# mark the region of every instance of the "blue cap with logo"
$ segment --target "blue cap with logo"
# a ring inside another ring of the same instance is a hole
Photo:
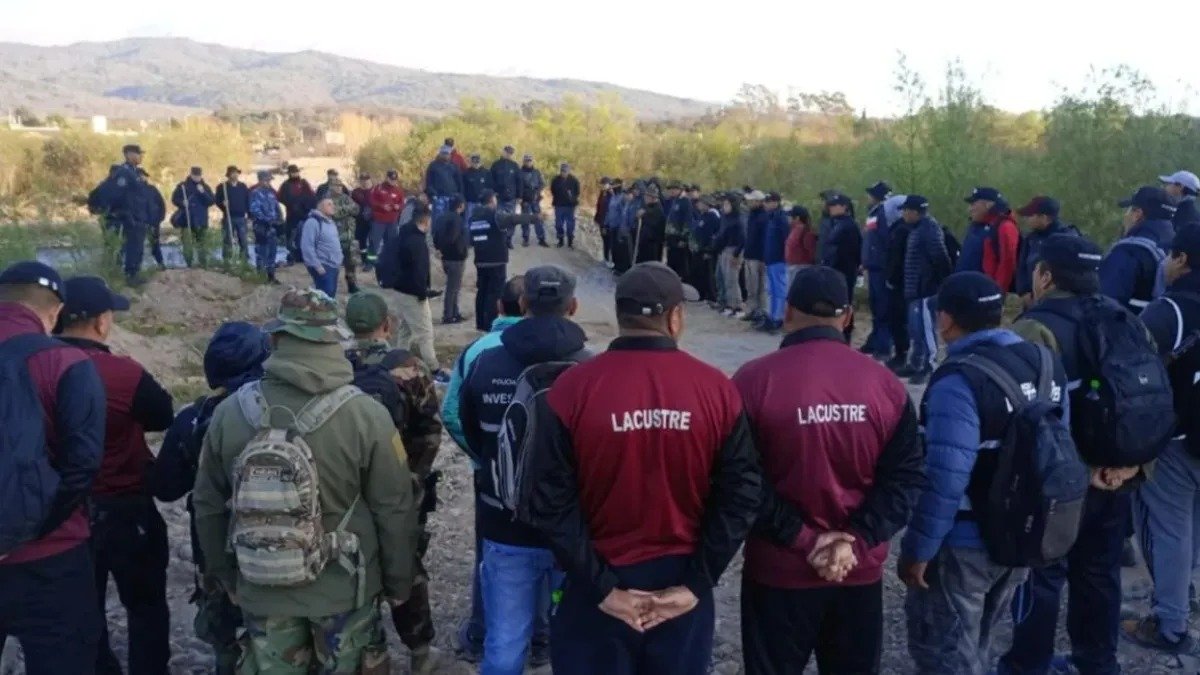
[[[11,265],[0,273],[0,285],[39,285],[48,289],[57,295],[61,301],[65,301],[67,294],[61,277],[55,269],[43,263],[36,261],[22,261]]]
[[[1076,272],[1096,272],[1103,259],[1103,253],[1099,246],[1084,237],[1068,234],[1057,234],[1049,237],[1044,241],[1038,253],[1038,257],[1053,269]]]
[[[937,309],[946,313],[956,319],[971,317],[992,318],[999,320],[1002,314],[1005,294],[992,278],[981,273],[968,271],[955,273],[945,279],[937,295]]]
[[[97,317],[109,311],[128,311],[131,305],[129,299],[113,291],[103,278],[95,276],[77,276],[69,279],[64,283],[67,296],[61,315],[66,322]]]
[[[1163,188],[1154,186],[1142,186],[1132,196],[1119,202],[1118,206],[1125,208],[1137,208],[1144,212],[1148,218],[1169,219],[1174,216],[1176,209],[1173,201]]]

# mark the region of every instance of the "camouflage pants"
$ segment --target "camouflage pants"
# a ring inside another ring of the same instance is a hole
[[[435,637],[429,594],[429,575],[422,562],[432,537],[427,529],[428,514],[433,511],[436,504],[435,483],[440,476],[436,476],[431,480],[427,473],[424,478],[417,480],[414,486],[417,490],[417,497],[421,505],[419,513],[419,523],[421,530],[416,559],[414,565],[414,581],[409,600],[401,606],[392,610],[393,623],[401,640],[410,650],[431,644]]]
[[[315,618],[279,618],[259,617],[246,613],[245,655],[238,668],[239,675],[385,675],[390,672],[386,641],[376,598],[361,608],[337,615]]]
[[[241,612],[230,600],[227,594],[214,584],[206,584],[206,587],[198,587],[193,598],[197,608],[193,624],[196,636],[213,648],[215,655],[215,675],[234,675],[241,653],[241,647],[236,634],[243,624]]]
[[[343,264],[347,286],[352,292],[357,286],[357,274],[361,260],[360,247],[352,227],[339,227],[339,234],[344,260]]]

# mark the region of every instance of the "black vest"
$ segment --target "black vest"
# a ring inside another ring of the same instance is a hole
[[[479,207],[474,210],[468,221],[467,226],[474,252],[476,265],[503,265],[509,262],[509,252],[507,244],[507,233],[497,224],[497,215],[495,209],[487,207]]]

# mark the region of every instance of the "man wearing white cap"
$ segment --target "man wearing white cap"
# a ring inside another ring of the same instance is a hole
[[[1159,177],[1165,190],[1176,202],[1176,211],[1172,220],[1177,232],[1185,226],[1194,225],[1200,225],[1200,210],[1197,209],[1196,198],[1200,191],[1200,177],[1189,171],[1181,170],[1172,174]]]

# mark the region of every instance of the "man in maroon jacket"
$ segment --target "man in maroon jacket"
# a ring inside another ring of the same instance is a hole
[[[780,519],[765,520],[746,544],[742,597],[743,651],[747,675],[802,673],[815,649],[821,673],[879,674],[883,633],[882,610],[882,575],[890,538],[907,524],[923,479],[923,453],[917,439],[917,417],[904,387],[889,370],[846,344],[843,333],[852,312],[845,277],[828,266],[800,269],[789,291],[784,338],[780,350],[746,364],[734,377],[761,453],[767,488],[763,513],[791,511],[803,519],[803,528],[771,526]]]
[[[740,546],[756,516],[763,481],[739,396],[727,376],[676,347],[684,328],[684,300],[697,298],[665,264],[651,262],[638,265],[620,277],[616,291],[616,312],[621,333],[605,353],[564,371],[544,398],[534,441],[537,459],[529,474],[535,493],[529,503],[531,520],[546,536],[568,578],[550,626],[553,670],[574,675],[704,675],[710,664],[714,626],[713,587]]]
[[[39,536],[0,556],[0,636],[11,635],[22,643],[27,675],[93,674],[101,619],[94,602],[87,601],[95,594],[92,560],[88,545],[89,525],[84,505],[101,462],[104,432],[104,390],[94,366],[80,350],[51,340],[47,335],[58,319],[65,291],[58,273],[42,263],[20,262],[0,274],[0,358],[23,358],[43,413],[45,438],[54,480],[28,469],[16,475],[8,473],[13,467],[0,461],[0,484],[7,490],[26,490],[29,496],[43,502],[42,490],[54,491]],[[0,520],[17,514],[0,513]]]
[[[144,484],[147,472],[152,469],[154,458],[145,440],[145,432],[166,431],[174,418],[172,397],[142,366],[129,357],[112,354],[106,344],[114,324],[114,312],[130,309],[129,299],[113,292],[101,277],[79,276],[65,281],[66,299],[57,330],[61,340],[83,351],[95,366],[106,391],[107,412],[103,459],[92,492],[91,529],[98,605],[103,617],[108,579],[111,574],[128,615],[129,675],[156,675],[167,672],[170,616],[166,599],[166,573],[168,553],[167,528]],[[102,675],[120,675],[122,670],[108,643],[106,627],[103,622],[96,671]]]

